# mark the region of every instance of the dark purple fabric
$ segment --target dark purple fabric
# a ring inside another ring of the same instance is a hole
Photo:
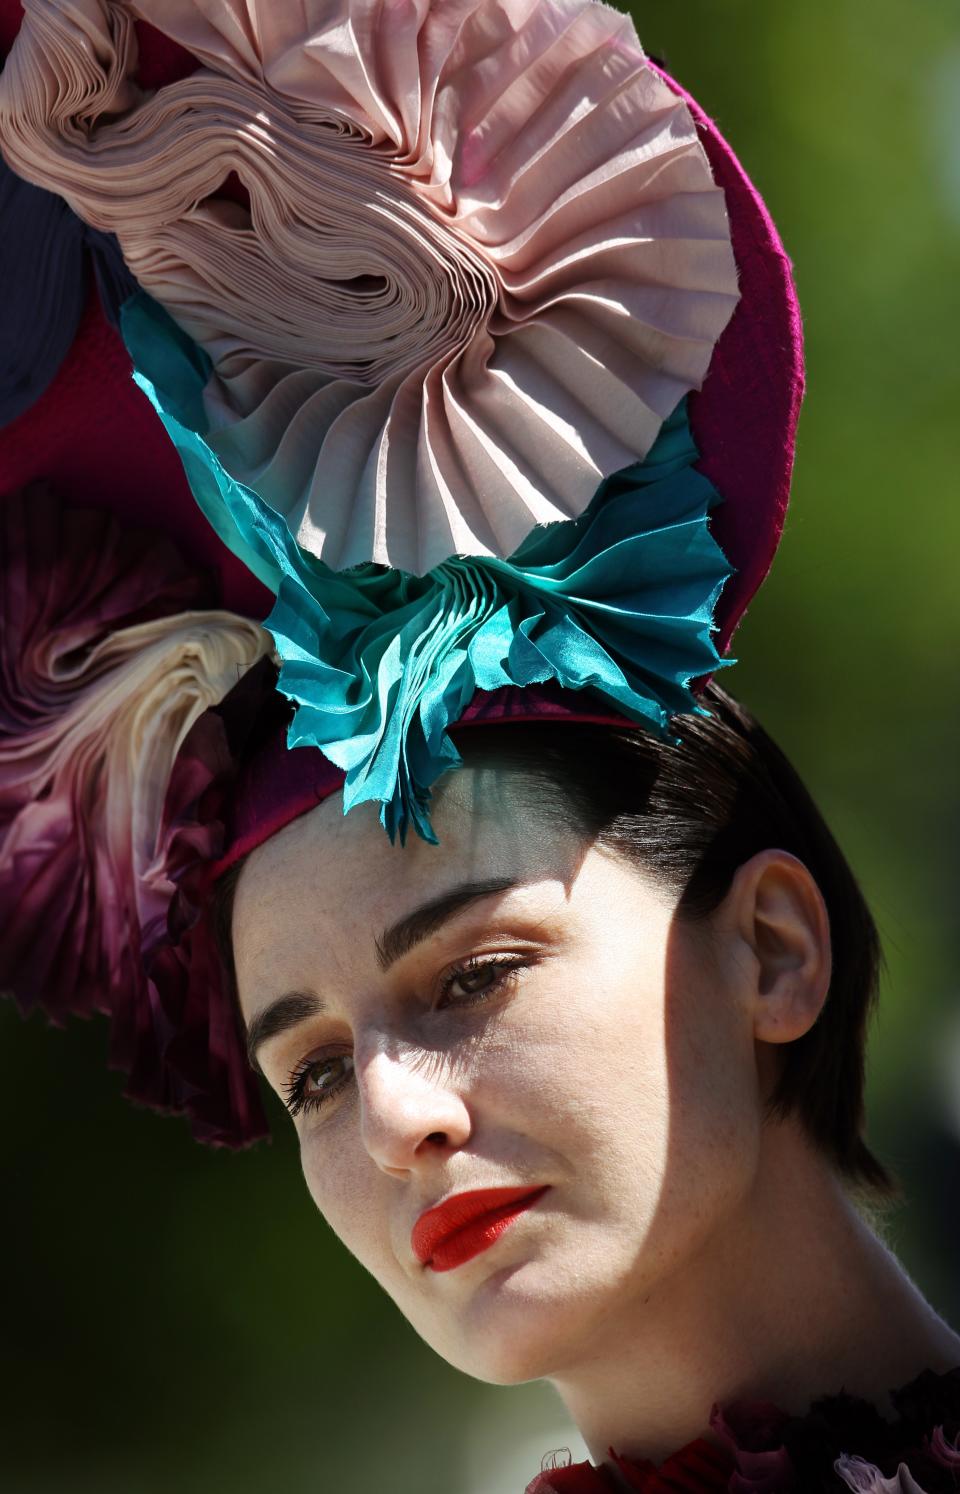
[[[114,513],[126,524],[140,525],[170,536],[185,559],[197,570],[217,570],[225,607],[259,621],[272,606],[272,595],[223,544],[205,519],[186,482],[177,453],[147,399],[132,381],[130,361],[120,338],[107,323],[95,291],[91,288],[76,338],[51,385],[26,412],[0,432],[0,507],[8,494],[39,480],[48,482],[71,503]]]
[[[0,0],[0,53],[5,55],[10,49],[22,23],[23,7],[19,0]]]
[[[0,429],[25,412],[48,387],[75,340],[87,295],[87,265],[91,263],[101,306],[109,324],[117,330],[120,306],[139,286],[127,268],[115,237],[86,226],[60,197],[25,182],[0,159],[0,284],[3,288],[0,316]]]
[[[225,819],[222,850],[210,870],[211,879],[215,879],[288,824],[342,788],[345,774],[314,747],[287,748],[286,726],[293,710],[283,712],[272,735],[261,740],[246,762],[239,764]],[[261,713],[268,708],[268,697],[260,708]]]
[[[546,1468],[527,1485],[525,1494],[614,1494],[625,1489],[641,1494],[721,1494],[728,1489],[734,1461],[728,1452],[701,1438],[685,1446],[659,1466],[647,1461],[639,1462],[621,1457],[610,1448],[608,1456],[619,1477],[617,1482],[607,1466],[599,1467],[586,1463]]]

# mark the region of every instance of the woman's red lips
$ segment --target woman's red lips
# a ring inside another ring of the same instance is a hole
[[[547,1191],[546,1186],[480,1189],[455,1195],[421,1215],[414,1225],[411,1237],[412,1248],[422,1264],[436,1271],[450,1270],[490,1247],[517,1216],[535,1203]]]

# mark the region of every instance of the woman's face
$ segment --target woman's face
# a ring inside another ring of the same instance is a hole
[[[738,950],[713,927],[682,924],[670,896],[628,863],[556,823],[522,776],[466,767],[448,776],[435,796],[433,819],[441,844],[390,845],[370,805],[343,814],[339,795],[293,823],[251,855],[238,883],[232,930],[240,1001],[266,1079],[293,1106],[307,1186],[328,1223],[432,1347],[467,1374],[502,1383],[559,1375],[593,1352],[672,1275],[685,1269],[744,1200],[757,1166],[762,1108],[750,1006],[738,994]],[[446,1270],[421,1262],[410,1237],[418,1217],[455,1194],[500,1187],[546,1190],[486,1248]]]

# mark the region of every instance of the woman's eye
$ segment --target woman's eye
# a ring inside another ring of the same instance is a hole
[[[284,1102],[292,1117],[320,1108],[351,1082],[354,1071],[353,1056],[345,1054],[327,1054],[321,1058],[308,1060],[296,1068],[283,1088]],[[487,1000],[505,988],[528,962],[515,956],[471,961],[450,973],[443,982],[441,1005],[467,1006]]]
[[[285,1103],[292,1116],[311,1109],[317,1109],[342,1088],[352,1077],[354,1066],[353,1058],[347,1054],[337,1054],[310,1061],[304,1064],[292,1074],[285,1089]]]
[[[445,1001],[458,1005],[467,1005],[480,1002],[498,992],[522,967],[523,961],[511,958],[473,962],[451,973],[443,985],[443,997]]]

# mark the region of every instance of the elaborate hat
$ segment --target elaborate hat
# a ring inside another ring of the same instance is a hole
[[[430,785],[457,760],[453,724],[539,718],[632,722],[666,734],[726,657],[733,631],[769,567],[783,527],[802,384],[800,322],[787,258],[761,200],[714,124],[642,49],[628,17],[592,0],[187,0],[0,0],[3,308],[0,366],[0,983],[26,1009],[111,1014],[111,1062],[128,1072],[131,1098],[190,1114],[202,1139],[239,1145],[263,1133],[263,1115],[205,910],[209,887],[229,864],[330,792],[378,803],[388,833],[430,837]]]

